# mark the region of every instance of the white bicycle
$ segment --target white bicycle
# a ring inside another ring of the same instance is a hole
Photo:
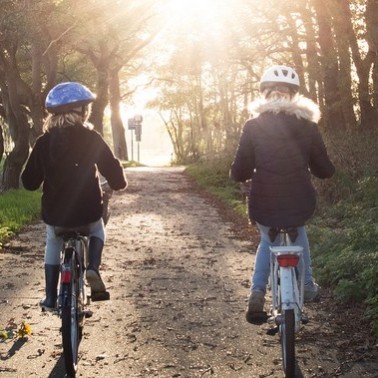
[[[295,334],[301,329],[302,325],[308,323],[308,318],[303,314],[304,294],[304,264],[302,260],[303,248],[294,244],[298,234],[296,227],[285,229],[277,228],[275,229],[270,229],[270,236],[273,241],[279,234],[281,237],[282,245],[270,247],[271,254],[270,275],[270,283],[272,298],[271,316],[267,321],[276,324],[277,327],[267,332],[271,334],[279,333],[282,350],[283,369],[286,377],[295,377],[296,364],[295,355]]]

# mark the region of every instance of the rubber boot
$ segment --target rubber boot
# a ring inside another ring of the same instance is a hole
[[[43,311],[52,311],[56,310],[57,294],[57,288],[59,277],[60,269],[60,265],[53,265],[45,264],[45,286],[46,298],[40,302],[40,306],[41,306]]]
[[[96,237],[91,237],[89,241],[89,248],[88,257],[89,261],[86,272],[86,277],[89,284],[91,288],[91,297],[93,301],[104,300],[109,299],[109,294],[106,290],[105,284],[102,280],[99,272],[99,268],[101,263],[102,252],[104,244],[102,240]]]

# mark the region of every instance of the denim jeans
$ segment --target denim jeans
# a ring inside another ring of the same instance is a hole
[[[256,223],[256,224],[260,231],[260,242],[256,254],[254,272],[252,278],[252,290],[258,290],[266,292],[266,286],[268,282],[270,271],[270,246],[277,246],[281,244],[281,235],[277,236],[273,243],[270,240],[268,233],[270,228]],[[303,257],[305,280],[305,285],[312,284],[313,280],[312,275],[311,259],[310,255],[309,244],[305,227],[303,226],[297,228],[298,232],[298,236],[295,242],[295,245],[303,246]]]
[[[54,226],[50,225],[46,225],[46,245],[45,252],[44,263],[50,265],[60,265],[60,255],[63,245],[63,238],[56,236]],[[89,228],[90,236],[94,236],[100,239],[105,242],[105,232],[104,225],[102,217],[101,219],[95,222],[89,224]]]

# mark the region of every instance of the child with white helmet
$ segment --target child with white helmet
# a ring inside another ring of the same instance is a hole
[[[312,274],[310,253],[305,224],[311,217],[315,209],[316,199],[315,190],[311,181],[311,174],[322,179],[333,177],[335,169],[329,158],[317,124],[321,115],[318,106],[312,101],[298,94],[300,83],[298,75],[291,67],[277,65],[269,68],[263,75],[260,82],[261,97],[251,105],[256,116],[245,123],[230,171],[230,177],[239,182],[251,181],[248,206],[249,216],[256,224],[260,232],[260,241],[257,251],[251,289],[246,316],[247,321],[251,323],[259,323],[264,309],[266,288],[270,270],[270,246],[279,244],[279,235],[274,236],[272,241],[270,230],[280,228],[296,228],[298,233],[295,243],[302,246],[305,268],[305,302],[319,298],[319,286],[315,283]]]

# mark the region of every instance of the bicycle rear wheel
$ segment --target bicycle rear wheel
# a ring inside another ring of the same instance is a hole
[[[283,368],[285,373],[285,377],[295,377],[295,318],[294,309],[288,310],[283,310],[283,321],[281,325],[281,344],[282,350]]]
[[[63,348],[66,371],[67,375],[74,378],[76,375],[78,359],[78,349],[80,340],[81,332],[79,324],[79,312],[77,295],[78,291],[78,272],[75,252],[73,251],[65,256],[64,264],[70,266],[71,275],[71,279],[69,283],[64,283],[65,287],[64,288],[66,294],[65,298],[67,299],[63,305],[61,311]]]

